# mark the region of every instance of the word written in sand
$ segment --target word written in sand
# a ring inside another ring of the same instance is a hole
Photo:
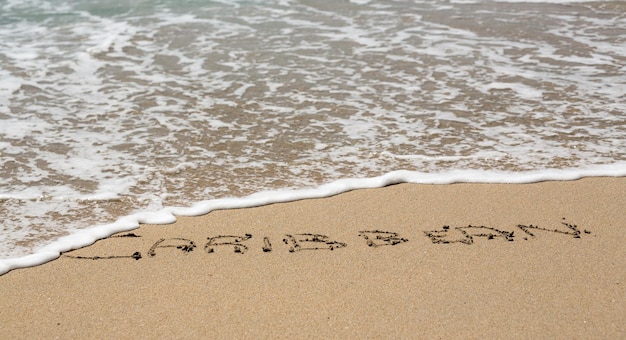
[[[514,231],[502,230],[492,227],[471,225],[459,227],[444,226],[440,229],[423,232],[424,236],[433,244],[452,244],[457,243],[471,245],[478,239],[494,240],[499,239],[508,242],[516,241],[518,237],[526,241],[535,237],[540,233],[550,233],[560,235],[564,235],[578,239],[583,235],[592,234],[586,228],[581,231],[578,226],[565,222],[561,222],[562,227],[554,229],[543,228],[535,225],[517,225]],[[302,251],[319,250],[333,250],[348,247],[347,243],[334,240],[327,235],[307,233],[299,234],[285,234],[282,240],[282,248],[292,253]],[[209,237],[203,246],[204,253],[211,254],[220,249],[229,248],[236,253],[243,254],[250,250],[249,242],[254,236],[250,234],[243,235],[221,235]],[[396,232],[377,230],[358,231],[358,235],[368,247],[396,246],[410,241],[406,238],[402,237]],[[151,258],[155,256],[164,249],[176,249],[184,253],[188,253],[198,249],[198,245],[192,240],[184,238],[162,238],[154,242],[147,252],[147,256]],[[102,256],[76,256],[67,254],[63,255],[68,258],[97,260],[104,259],[118,259],[131,258],[137,260],[145,257],[138,251],[130,255]],[[274,250],[271,239],[263,236],[261,250],[266,253]],[[110,237],[137,238],[142,237],[132,233]]]

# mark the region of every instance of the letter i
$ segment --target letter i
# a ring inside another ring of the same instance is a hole
[[[262,248],[263,252],[271,252],[272,250],[272,246],[268,237],[264,237],[263,241],[264,243],[263,247]]]

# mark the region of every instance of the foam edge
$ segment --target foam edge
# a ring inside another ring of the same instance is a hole
[[[41,248],[34,254],[16,258],[0,259],[0,276],[14,269],[37,266],[58,258],[64,252],[88,246],[99,240],[120,232],[134,230],[142,224],[170,224],[176,222],[176,216],[200,216],[215,210],[219,210],[254,207],[277,203],[282,203],[306,199],[323,198],[359,189],[378,188],[401,183],[432,184],[475,183],[493,183],[514,184],[533,183],[545,181],[567,181],[580,179],[586,177],[626,177],[626,161],[612,164],[596,166],[580,169],[554,169],[523,172],[488,171],[480,170],[454,170],[442,173],[427,173],[404,170],[394,171],[378,177],[341,179],[318,187],[293,190],[276,190],[259,192],[245,197],[216,199],[198,202],[189,207],[168,207],[152,212],[141,212],[122,217],[113,223],[82,230],[59,239]]]

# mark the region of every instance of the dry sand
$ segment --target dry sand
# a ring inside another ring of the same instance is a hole
[[[233,210],[215,211],[203,216],[190,218],[180,217],[177,223],[165,226],[144,225],[137,230],[99,241],[92,246],[66,253],[59,259],[38,267],[15,270],[0,277],[0,327],[3,338],[170,338],[215,337],[394,338],[626,338],[626,178],[591,178],[575,181],[516,185],[482,184],[429,185],[401,184],[378,189],[353,191],[333,197]]]

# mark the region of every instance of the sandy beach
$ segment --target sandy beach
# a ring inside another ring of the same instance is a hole
[[[215,211],[200,217],[181,217],[172,225],[144,225],[134,231],[118,234],[87,247],[63,254],[59,259],[37,267],[14,270],[0,277],[0,324],[4,338],[227,338],[294,338],[547,338],[616,339],[626,337],[626,178],[587,178],[582,180],[528,184],[468,184],[434,185],[400,184],[377,189],[357,190],[331,197],[241,209]]]

